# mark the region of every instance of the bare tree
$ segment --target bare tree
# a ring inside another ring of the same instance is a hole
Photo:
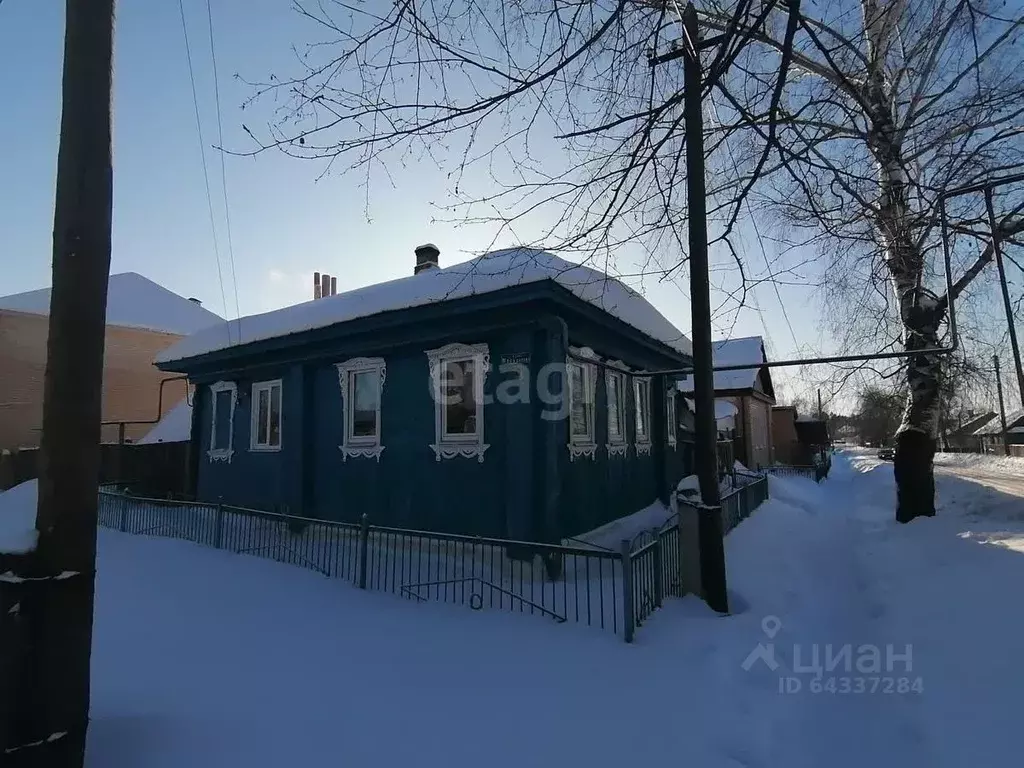
[[[921,351],[941,346],[949,303],[962,296],[992,257],[983,242],[984,214],[977,202],[959,201],[949,210],[959,269],[951,296],[938,289],[938,194],[950,187],[1020,164],[1024,78],[1018,37],[1023,19],[986,2],[967,0],[833,0],[829,2],[714,0],[698,9],[705,29],[717,44],[704,50],[709,210],[713,242],[732,258],[735,303],[742,306],[750,285],[785,277],[778,263],[758,275],[732,240],[742,218],[768,209],[787,226],[789,243],[813,249],[825,265],[828,291],[862,298],[875,312],[876,333],[868,333],[862,321],[848,324],[861,347],[903,349],[914,354],[902,371],[908,394],[897,443],[898,520],[934,514],[932,465],[938,417],[941,356]],[[296,6],[324,35],[301,54],[301,74],[255,85],[254,102],[276,105],[269,125],[253,132],[254,154],[274,147],[294,156],[386,171],[388,161],[427,158],[447,167],[468,215],[497,219],[509,227],[543,209],[551,215],[541,240],[608,261],[616,245],[640,242],[651,256],[643,271],[671,278],[685,263],[684,149],[681,68],[670,61],[651,67],[651,57],[680,44],[679,6],[668,0],[519,0],[403,0],[387,6],[351,4],[342,0],[296,0]],[[1000,234],[1009,240],[1024,232],[1020,195],[1000,197]],[[486,177],[486,189],[470,190],[474,166]]]

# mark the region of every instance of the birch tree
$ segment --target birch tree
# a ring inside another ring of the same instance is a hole
[[[898,520],[934,513],[932,470],[942,356],[923,352],[948,341],[948,305],[966,295],[993,255],[984,238],[984,212],[977,202],[958,200],[949,210],[958,270],[951,295],[937,287],[939,244],[937,197],[944,189],[1020,166],[1024,101],[1019,10],[976,0],[706,0],[697,7],[707,47],[702,54],[707,129],[705,139],[712,246],[731,259],[737,306],[756,282],[781,279],[785,266],[771,263],[763,274],[733,240],[745,217],[770,214],[820,262],[828,291],[864,299],[885,334],[867,333],[860,322],[849,323],[863,342],[915,352],[902,372],[908,393],[897,440]],[[671,279],[686,267],[681,62],[651,65],[652,56],[683,44],[679,4],[660,0],[400,0],[392,4],[353,4],[339,0],[296,0],[296,9],[314,24],[316,39],[300,54],[301,71],[254,84],[253,104],[274,104],[272,118],[246,129],[255,142],[251,154],[271,149],[368,173],[396,161],[431,161],[447,167],[469,215],[491,216],[510,226],[544,209],[551,214],[541,239],[549,245],[607,259],[621,243],[639,243],[651,256],[646,271]],[[999,235],[1009,242],[1024,232],[1022,197],[1013,189],[998,199]],[[484,170],[486,185],[470,190],[473,167]]]

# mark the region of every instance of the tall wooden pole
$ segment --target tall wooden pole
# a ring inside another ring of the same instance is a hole
[[[718,479],[711,326],[704,145],[703,140],[702,68],[700,61],[698,19],[693,3],[686,5],[683,15],[684,41],[684,113],[686,148],[689,263],[695,415],[695,462],[702,502],[699,529],[701,581],[705,599],[711,608],[724,613],[728,610],[721,502]]]
[[[111,245],[112,181],[111,146],[111,97],[114,0],[66,0],[62,109],[54,214],[52,286],[44,393],[37,527],[39,533],[37,554],[41,583],[32,611],[34,650],[30,673],[34,681],[31,726],[42,745],[24,751],[33,766],[76,768],[83,766],[88,719],[96,541],[102,381],[106,307]]]
[[[1007,425],[1004,400],[1001,378],[1000,365],[998,355],[993,355],[999,408],[1003,449],[1006,456],[1010,456],[1010,449],[1007,437]]]

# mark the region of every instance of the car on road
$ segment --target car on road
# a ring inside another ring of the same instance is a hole
[[[880,460],[894,460],[895,456],[895,448],[888,446],[884,446],[880,448],[877,455]]]

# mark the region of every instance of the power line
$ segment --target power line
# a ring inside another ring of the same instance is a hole
[[[205,143],[203,139],[202,128],[192,60],[183,0],[178,0],[193,101],[196,126],[202,164],[205,189],[210,221],[214,253],[224,312],[229,344],[231,343],[231,335],[223,276],[220,261],[216,225],[209,180],[208,168],[205,155]]]
[[[214,82],[215,102],[217,118],[218,140],[218,151],[220,162],[220,166],[229,260],[231,271],[231,278],[234,294],[236,319],[240,318],[240,313],[234,255],[231,223],[226,178],[221,104],[219,89],[219,80],[214,40],[211,0],[206,0],[209,36]],[[240,327],[237,331],[240,339]]]
[[[768,277],[771,278],[771,268],[761,234],[757,225],[748,197],[744,197],[743,201],[752,226],[755,233],[762,256],[768,272]],[[772,279],[768,279],[772,285],[795,348],[800,346],[795,333],[776,281]],[[722,124],[713,95],[708,98],[716,120],[721,127]],[[734,168],[738,168],[731,143],[725,141],[726,149]]]

